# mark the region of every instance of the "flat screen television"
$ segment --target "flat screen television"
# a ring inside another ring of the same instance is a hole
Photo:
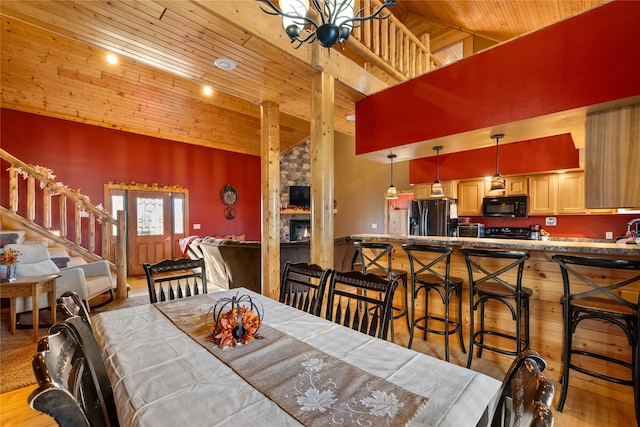
[[[310,186],[290,186],[290,190],[289,205],[292,206],[303,207],[307,208],[310,207]]]

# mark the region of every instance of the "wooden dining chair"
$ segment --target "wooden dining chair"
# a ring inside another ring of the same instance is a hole
[[[551,409],[554,393],[554,383],[542,373],[546,367],[546,362],[537,352],[530,350],[525,350],[517,356],[509,369],[503,382],[497,408],[492,420],[492,427],[552,427],[554,422],[553,413]]]
[[[145,263],[143,266],[146,273],[150,302],[153,303],[184,298],[200,294],[200,293],[207,294],[207,289],[206,272],[204,259],[193,259],[182,258],[173,260],[164,260],[154,264]]]
[[[325,269],[316,264],[287,262],[283,274],[280,290],[279,301],[293,307],[315,315],[320,317],[325,292],[326,284],[332,269]]]
[[[119,423],[111,385],[96,341],[87,323],[77,315],[53,325],[48,336],[44,337],[38,342],[37,351],[32,360],[32,366],[39,387],[28,396],[29,405],[32,409],[49,415],[54,418],[59,425],[65,427],[118,427]]]
[[[344,272],[333,271],[329,286],[326,311],[326,319],[361,332],[386,340],[392,315],[392,304],[394,293],[398,284],[396,279],[389,280],[375,274],[367,274],[356,271]]]

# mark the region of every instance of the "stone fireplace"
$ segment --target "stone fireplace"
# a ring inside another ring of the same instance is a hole
[[[309,219],[291,219],[289,225],[289,241],[302,241],[309,240],[311,236],[310,235],[311,232],[310,221]]]

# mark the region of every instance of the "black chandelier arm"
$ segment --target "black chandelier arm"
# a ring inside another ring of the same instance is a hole
[[[268,10],[261,6],[260,7],[262,11],[270,15],[286,17],[300,21],[300,25],[310,25],[317,29],[318,25],[312,20],[306,17],[297,14],[293,14],[285,13],[277,7],[269,0],[256,0],[261,3],[265,3],[272,10]],[[315,4],[317,0],[313,0]],[[304,41],[308,40],[308,36]]]
[[[308,41],[312,42],[316,39],[315,31],[313,32],[309,32],[309,34],[305,37],[304,38],[296,37],[294,39],[290,39],[292,44],[298,42],[297,46],[294,46],[295,49],[297,49],[303,44]]]

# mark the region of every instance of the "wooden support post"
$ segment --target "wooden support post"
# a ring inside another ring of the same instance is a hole
[[[261,171],[262,193],[262,228],[261,251],[261,288],[262,294],[276,300],[279,296],[280,278],[280,196],[279,192],[280,182],[280,141],[279,104],[265,100],[261,105]]]
[[[311,147],[311,193],[312,199],[311,220],[312,224],[310,256],[311,262],[326,268],[334,268],[334,219],[333,215],[334,175],[334,78],[326,73],[318,73],[312,79]]]

